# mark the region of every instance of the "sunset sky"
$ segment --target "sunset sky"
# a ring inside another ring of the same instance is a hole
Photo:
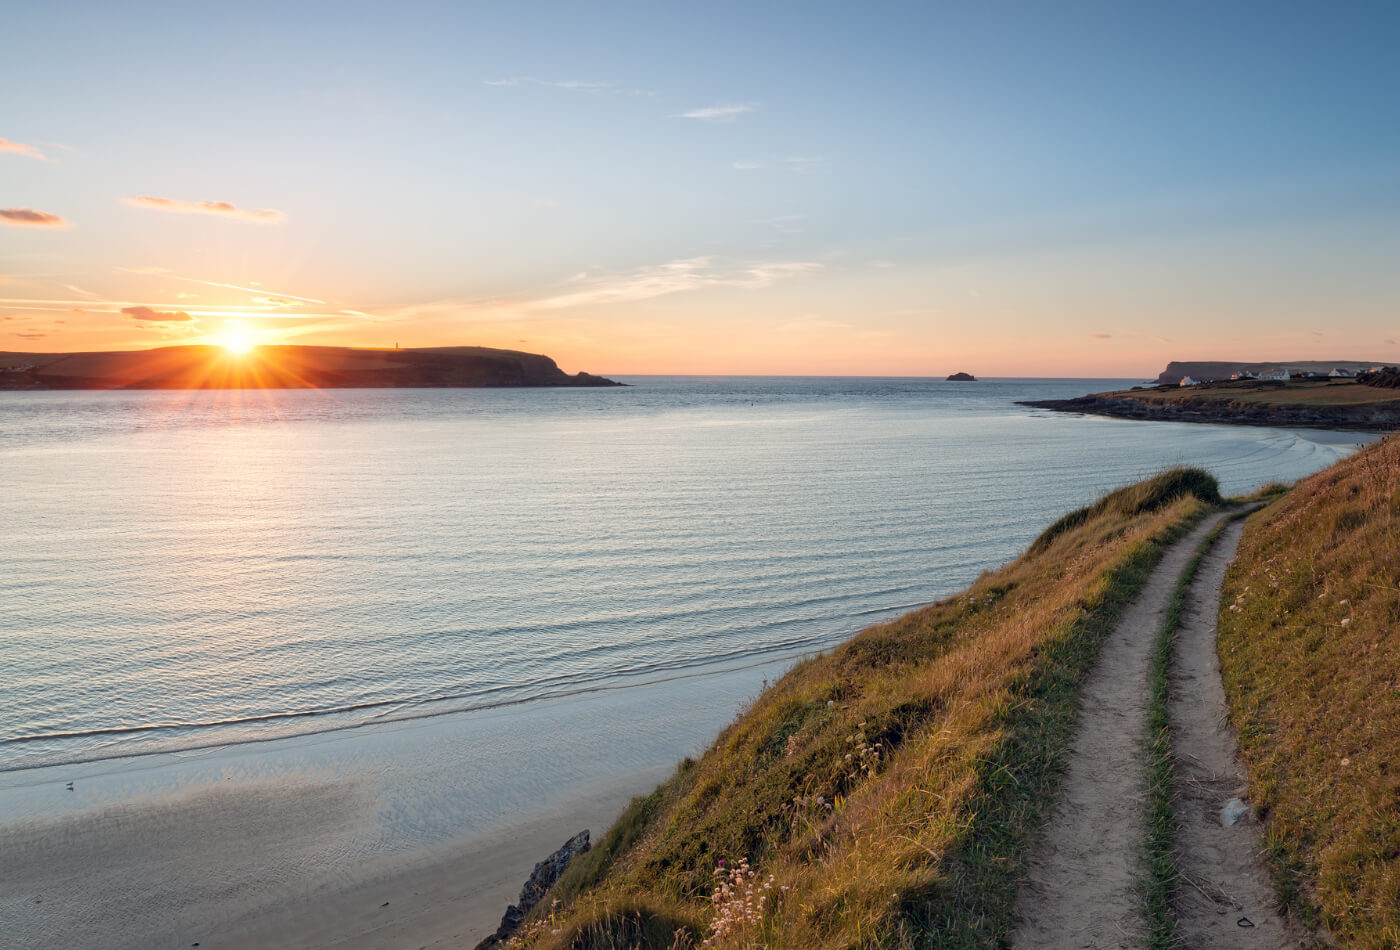
[[[0,89],[0,350],[133,349],[250,334],[258,341],[368,346],[478,344],[549,353],[567,372],[630,373],[1149,376],[1171,359],[1400,359],[1400,3],[1096,3],[286,3],[19,3],[7,8]]]

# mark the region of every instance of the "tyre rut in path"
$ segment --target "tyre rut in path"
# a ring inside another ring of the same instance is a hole
[[[1168,707],[1175,763],[1176,862],[1181,877],[1176,900],[1178,932],[1187,948],[1282,948],[1308,945],[1304,935],[1292,930],[1277,911],[1268,871],[1263,862],[1260,828],[1240,802],[1247,799],[1246,773],[1239,756],[1238,737],[1229,722],[1216,645],[1222,583],[1228,564],[1233,560],[1243,529],[1242,520],[1229,524],[1202,562],[1188,592],[1172,656]],[[1231,804],[1238,820],[1230,825],[1223,809]]]
[[[1020,924],[1013,945],[1022,950],[1105,950],[1142,947],[1147,937],[1137,889],[1142,863],[1147,786],[1144,742],[1149,695],[1147,677],[1151,655],[1181,575],[1203,539],[1224,515],[1219,513],[1207,517],[1168,549],[1103,645],[1100,657],[1081,690],[1081,709],[1067,769],[1042,842],[1037,847],[1016,904]]]

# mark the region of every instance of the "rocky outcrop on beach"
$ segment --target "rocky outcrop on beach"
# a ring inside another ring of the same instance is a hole
[[[536,864],[529,878],[522,887],[518,904],[510,905],[503,916],[497,932],[479,943],[474,950],[488,950],[505,942],[518,930],[531,910],[538,904],[567,868],[574,857],[590,850],[590,831],[585,829],[572,837],[560,848],[544,860]]]
[[[1138,399],[1121,396],[1092,394],[1071,399],[1024,401],[1017,404],[1038,408],[1140,420],[1288,427],[1389,431],[1400,427],[1400,405],[1315,406],[1264,405],[1243,401],[1214,400],[1197,402]]]

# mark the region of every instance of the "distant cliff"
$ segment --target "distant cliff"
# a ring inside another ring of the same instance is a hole
[[[1229,380],[1233,374],[1247,371],[1261,375],[1266,375],[1285,369],[1294,375],[1305,373],[1318,373],[1325,375],[1338,368],[1354,373],[1380,365],[1381,361],[1366,361],[1343,360],[1337,361],[1234,362],[1228,361],[1171,361],[1157,379],[1158,383],[1175,385],[1188,376],[1197,381]]]
[[[405,349],[370,349],[292,345],[259,347],[240,355],[218,346],[175,346],[149,350],[48,354],[0,352],[0,390],[375,388],[474,387],[542,387],[619,386],[624,384],[585,373],[567,375],[548,356],[475,346]]]

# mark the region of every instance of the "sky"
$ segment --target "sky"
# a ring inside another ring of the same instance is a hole
[[[86,4],[55,1],[7,8],[0,99],[0,351],[52,352],[246,340],[379,347],[475,344],[549,354],[568,372],[815,375],[1152,377],[1170,360],[1400,360],[1400,3],[1197,2],[639,3],[580,2]]]

